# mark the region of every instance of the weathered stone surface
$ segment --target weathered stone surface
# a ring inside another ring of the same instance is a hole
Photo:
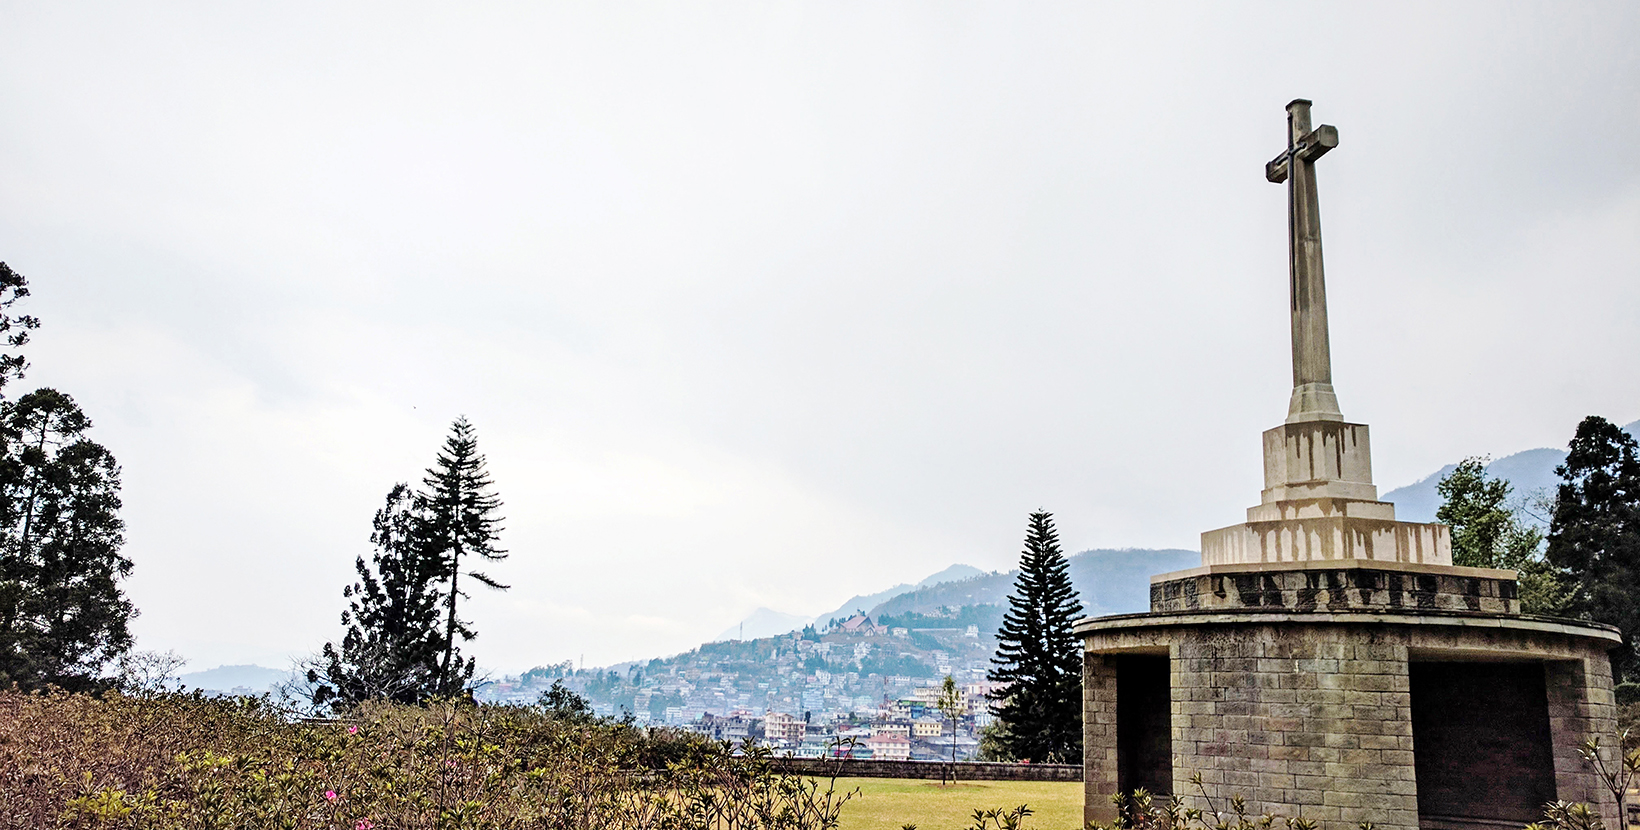
[[[1377,502],[1377,489],[1373,483],[1370,455],[1369,428],[1363,424],[1323,421],[1284,424],[1263,432],[1264,488],[1261,499],[1264,504],[1296,499],[1337,498],[1364,501],[1382,505],[1387,503]],[[1249,520],[1259,519],[1253,514],[1254,508],[1249,513]],[[1388,515],[1381,517],[1393,519],[1393,506]]]
[[[1519,612],[1515,571],[1449,567],[1429,567],[1417,570],[1366,563],[1310,562],[1279,570],[1247,565],[1213,566],[1153,577],[1151,588],[1151,611],[1171,611],[1268,609],[1298,611],[1369,609],[1395,610],[1402,609],[1487,612],[1511,614]]]
[[[1201,537],[1203,564],[1277,564],[1314,561],[1368,561],[1451,565],[1450,530],[1442,525],[1395,521],[1394,504],[1377,501],[1377,487],[1372,483],[1369,431],[1366,425],[1323,420],[1283,424],[1264,433],[1264,487],[1259,504],[1247,509],[1247,522],[1206,532]]]
[[[1415,661],[1519,659],[1541,661],[1545,667],[1558,797],[1598,804],[1614,822],[1616,809],[1575,754],[1588,737],[1609,735],[1616,725],[1607,651],[1617,640],[1609,627],[1501,615],[1397,612],[1224,613],[1148,613],[1084,621],[1078,628],[1086,643],[1086,813],[1089,820],[1110,821],[1109,796],[1116,787],[1116,654],[1165,652],[1170,657],[1174,793],[1199,794],[1189,778],[1199,772],[1206,795],[1219,800],[1245,795],[1253,812],[1301,813],[1329,830],[1352,830],[1366,820],[1385,830],[1412,830],[1419,827],[1408,665]]]

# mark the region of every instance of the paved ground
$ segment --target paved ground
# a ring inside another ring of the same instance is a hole
[[[962,782],[955,785],[942,785],[937,781],[853,778],[838,780],[838,791],[860,788],[861,793],[844,806],[840,830],[901,830],[905,824],[915,824],[919,830],[965,830],[972,825],[972,812],[978,808],[1013,808],[1025,803],[1035,812],[1025,822],[1026,830],[1075,830],[1081,826],[1082,788],[1080,782]]]

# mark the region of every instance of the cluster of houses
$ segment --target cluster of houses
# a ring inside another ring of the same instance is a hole
[[[994,638],[966,620],[943,627],[905,627],[858,614],[821,627],[769,638],[708,643],[685,654],[603,669],[583,670],[565,662],[488,683],[477,691],[481,700],[528,705],[557,681],[588,699],[596,715],[630,718],[639,724],[693,729],[723,740],[757,742],[778,752],[811,757],[832,754],[881,759],[951,758],[953,742],[959,759],[974,754],[978,732],[989,723],[987,675],[994,649]],[[949,675],[959,687],[962,711],[954,724],[935,705],[943,679]]]
[[[971,683],[957,689],[955,710],[949,714],[939,709],[940,686],[918,687],[905,697],[889,701],[865,715],[815,718],[813,713],[738,711],[719,716],[708,714],[688,727],[715,739],[737,743],[750,742],[782,754],[812,758],[825,757],[896,761],[969,759],[978,751],[978,731],[990,723],[988,683]]]

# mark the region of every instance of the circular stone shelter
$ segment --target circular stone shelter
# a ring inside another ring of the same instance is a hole
[[[1609,653],[1621,640],[1610,626],[1519,614],[1515,572],[1452,566],[1448,527],[1396,521],[1393,504],[1376,500],[1366,425],[1344,423],[1331,383],[1314,161],[1338,143],[1333,127],[1310,128],[1309,101],[1289,103],[1289,148],[1266,168],[1269,180],[1289,184],[1294,388],[1286,423],[1264,433],[1265,489],[1244,523],[1202,534],[1203,567],[1152,577],[1150,613],[1085,619],[1076,627],[1085,644],[1084,700],[1086,819],[1113,820],[1110,795],[1142,788],[1156,794],[1201,795],[1191,777],[1218,803],[1243,795],[1251,811],[1303,815],[1330,830],[1353,830],[1365,820],[1383,830],[1512,828],[1537,819],[1548,800],[1583,801],[1599,807],[1608,826],[1619,826],[1612,797],[1577,751],[1592,737],[1614,744],[1615,716]]]

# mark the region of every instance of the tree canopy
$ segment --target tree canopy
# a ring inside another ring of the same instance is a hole
[[[132,571],[132,563],[122,553],[124,525],[117,513],[121,507],[119,466],[111,452],[86,436],[93,424],[69,395],[44,387],[12,400],[2,396],[7,386],[22,377],[28,363],[20,353],[0,354],[0,685],[83,689],[101,685],[104,670],[133,647],[128,622],[137,613],[118,585]],[[29,294],[25,277],[0,261],[0,341],[8,350],[24,346],[40,323],[35,317],[13,313],[14,304]]]
[[[1570,444],[1567,461],[1555,470],[1562,480],[1557,493],[1547,547],[1547,560],[1564,574],[1571,590],[1566,609],[1577,616],[1618,626],[1625,646],[1617,652],[1613,663],[1628,680],[1636,676],[1635,636],[1640,624],[1640,524],[1640,451],[1633,436],[1601,417],[1589,416],[1580,423]]]
[[[480,561],[501,561],[508,555],[497,546],[501,519],[496,515],[501,506],[486,468],[486,458],[478,452],[475,427],[463,416],[455,421],[433,467],[428,469],[418,498],[423,554],[438,561],[446,585],[444,650],[438,670],[442,694],[451,695],[461,692],[474,673],[474,662],[470,657],[463,663],[456,640],[471,641],[477,634],[458,615],[458,600],[467,596],[459,586],[463,575],[493,589],[504,590],[509,588],[482,572],[471,569],[474,556]]]
[[[410,704],[426,700],[439,692],[438,673],[443,641],[440,630],[442,600],[438,585],[443,573],[438,560],[424,554],[418,538],[420,516],[416,512],[415,497],[408,486],[400,482],[390,490],[383,508],[376,513],[370,540],[375,550],[369,563],[359,556],[354,564],[360,580],[343,589],[350,606],[341,616],[346,632],[339,648],[328,642],[322,650],[321,668],[310,669],[310,682],[315,684],[314,703],[344,706],[375,698]]]
[[[342,707],[371,698],[409,703],[464,694],[475,672],[475,660],[463,657],[457,641],[469,641],[477,635],[458,615],[458,599],[466,597],[459,584],[463,575],[495,589],[507,587],[471,567],[471,558],[498,562],[507,555],[497,548],[500,503],[477,449],[475,430],[465,418],[458,419],[418,492],[403,483],[395,485],[373,521],[371,561],[356,558],[357,580],[342,590],[350,605],[341,618],[346,630],[340,646],[328,642],[308,674],[314,704]]]
[[[1512,486],[1507,480],[1492,478],[1486,472],[1487,458],[1473,457],[1465,460],[1437,483],[1437,492],[1444,500],[1437,512],[1437,520],[1451,526],[1453,563],[1462,566],[1516,570],[1518,574],[1519,596],[1522,612],[1538,614],[1559,614],[1565,603],[1565,587],[1542,553],[1543,531],[1523,516],[1525,507],[1511,502]]]

